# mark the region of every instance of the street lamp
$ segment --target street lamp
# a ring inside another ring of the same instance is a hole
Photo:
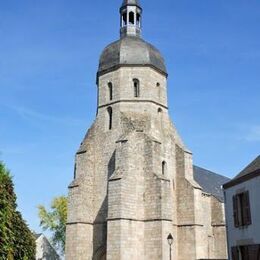
[[[170,260],[172,259],[172,253],[171,255],[172,247],[171,249],[173,242],[173,237],[171,233],[170,233],[167,238],[168,244],[169,244],[169,248],[170,252],[169,251],[170,256]]]

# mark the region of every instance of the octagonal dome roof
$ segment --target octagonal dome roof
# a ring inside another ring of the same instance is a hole
[[[98,72],[100,73],[105,72],[120,66],[150,66],[158,70],[163,74],[167,74],[167,72],[165,64],[164,59],[160,53],[156,48],[139,37],[126,36],[115,42],[107,46],[102,53],[100,59],[99,64],[99,68]]]

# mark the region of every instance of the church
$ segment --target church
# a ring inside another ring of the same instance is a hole
[[[142,8],[138,0],[124,0],[120,9],[121,22],[120,39],[107,46],[101,55],[97,75],[98,98],[96,119],[88,131],[76,154],[74,179],[69,186],[68,219],[66,231],[66,260],[164,260],[227,259],[226,230],[222,185],[229,180],[222,176],[193,165],[192,155],[183,142],[169,116],[167,100],[167,71],[164,59],[156,48],[142,39]]]

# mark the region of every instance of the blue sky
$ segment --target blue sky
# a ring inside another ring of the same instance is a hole
[[[95,80],[99,56],[105,46],[119,37],[119,18],[118,9],[122,0],[111,1],[63,0],[0,0],[0,154],[0,160],[4,161],[12,172],[18,197],[19,208],[30,225],[35,231],[40,231],[36,205],[41,204],[48,205],[53,197],[67,193],[67,187],[73,176],[74,155],[87,129],[95,118],[96,104],[96,89]],[[247,1],[243,0],[166,0],[162,1],[142,0],[144,10],[143,37],[160,49],[166,59],[169,75],[168,89],[170,113],[184,141],[194,154],[194,163],[198,165],[230,177],[236,174],[259,154],[260,138],[260,43],[260,2],[256,0]]]

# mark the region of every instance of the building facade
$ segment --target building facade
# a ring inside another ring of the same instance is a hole
[[[44,234],[37,234],[35,235],[36,243],[36,260],[61,260],[61,259],[56,251],[52,246],[49,241],[45,236]]]
[[[229,259],[236,260],[260,260],[260,199],[260,156],[259,156],[250,164],[237,176],[229,182],[224,185],[225,195],[227,226],[228,243]]]
[[[223,198],[220,187],[228,179],[192,165],[192,153],[186,148],[169,116],[167,98],[167,71],[163,57],[155,47],[143,40],[141,36],[142,20],[142,8],[137,0],[124,0],[120,10],[121,22],[120,39],[105,48],[100,58],[97,76],[98,98],[97,115],[95,121],[87,133],[76,155],[75,177],[69,188],[68,220],[66,238],[66,260],[168,260],[170,252],[167,238],[170,233],[173,237],[171,257],[178,260],[213,259],[227,259],[226,242],[226,233]]]

